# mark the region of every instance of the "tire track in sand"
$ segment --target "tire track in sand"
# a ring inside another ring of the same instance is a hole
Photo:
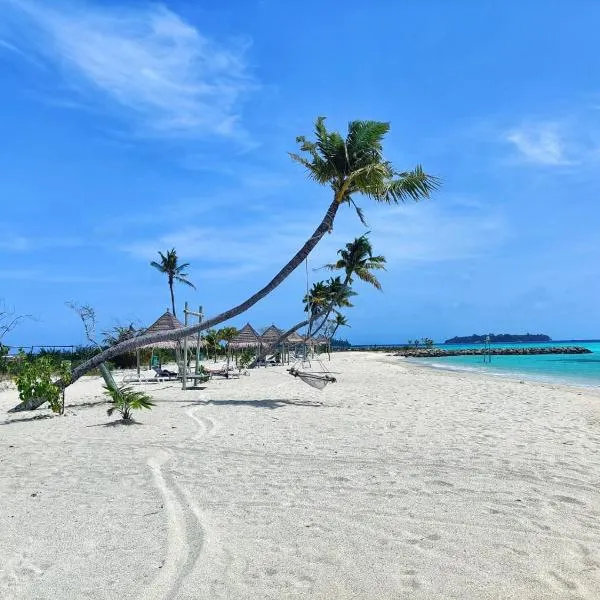
[[[167,547],[166,556],[159,574],[154,579],[150,585],[138,596],[140,600],[173,600],[187,576],[192,572],[202,552],[204,537],[200,511],[191,501],[191,495],[174,481],[172,475],[165,472],[164,466],[175,456],[171,450],[161,448],[155,451],[147,460],[155,485],[163,497],[163,504],[167,517]],[[205,417],[196,417],[194,408],[186,413],[201,427],[194,438],[210,435],[214,428],[214,421]]]

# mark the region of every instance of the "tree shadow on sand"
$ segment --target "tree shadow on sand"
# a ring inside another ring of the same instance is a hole
[[[8,425],[26,422],[40,420],[51,419],[58,415],[52,414],[39,414],[34,416],[17,419],[11,419],[0,423],[0,425]]]
[[[88,427],[107,427],[128,426],[137,425],[141,426],[143,423],[131,419],[125,420],[123,419],[119,419],[114,421],[110,421],[106,423],[102,423],[90,425],[85,426]]]
[[[308,407],[323,407],[322,403],[291,399],[274,399],[252,400],[232,400],[203,400],[193,401],[184,406],[204,406],[208,405],[223,406],[248,406],[256,408],[265,408],[273,410],[288,405]]]
[[[80,403],[76,403],[65,405],[65,409],[69,408],[72,409],[92,407],[109,404],[111,399],[103,399],[101,400],[92,401]]]

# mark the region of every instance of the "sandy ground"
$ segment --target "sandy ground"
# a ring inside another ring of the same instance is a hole
[[[45,410],[8,416],[5,410],[18,402],[15,390],[0,392],[0,599],[308,599],[600,599],[600,395],[594,391],[432,370],[374,353],[337,354],[328,366],[340,380],[320,393],[275,367],[258,370],[238,380],[211,380],[203,389],[182,391],[176,384],[145,385],[157,402],[155,409],[137,414],[141,425],[109,427],[99,379],[87,377],[67,390],[67,416],[55,417]]]

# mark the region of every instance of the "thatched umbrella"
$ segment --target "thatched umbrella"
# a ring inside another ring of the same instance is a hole
[[[263,345],[268,346],[276,342],[279,338],[283,332],[283,331],[278,328],[274,325],[270,325],[261,336],[261,341]]]
[[[304,343],[304,338],[297,333],[298,332],[294,332],[287,336],[286,341],[288,344],[293,345]]]
[[[179,329],[183,328],[185,326],[167,309],[165,313],[158,319],[146,330],[146,334]],[[181,340],[170,340],[147,345],[143,347],[163,348],[170,349],[176,348],[181,344]]]
[[[232,348],[238,349],[249,348],[258,348],[261,344],[261,338],[254,328],[248,323],[238,332],[238,335],[228,344]]]
[[[165,331],[170,331],[183,328],[185,326],[167,309],[165,313],[151,325],[144,333],[149,334]],[[151,348],[174,349],[179,353],[183,340],[168,340],[143,346],[143,348]],[[189,337],[187,341],[189,346],[196,347],[197,343],[196,337]],[[137,355],[137,370],[139,376],[140,370],[140,357],[138,348]],[[179,357],[176,358],[179,362]]]

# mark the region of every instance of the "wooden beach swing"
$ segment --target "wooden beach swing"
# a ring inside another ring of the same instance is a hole
[[[337,381],[327,369],[320,359],[313,359],[314,362],[318,364],[319,370],[315,370],[311,361],[308,357],[308,345],[311,340],[310,335],[312,324],[312,313],[311,313],[304,338],[303,357],[288,369],[288,373],[294,377],[298,378],[308,385],[321,391],[329,384]],[[308,267],[308,259],[305,259],[307,299],[309,294]]]

